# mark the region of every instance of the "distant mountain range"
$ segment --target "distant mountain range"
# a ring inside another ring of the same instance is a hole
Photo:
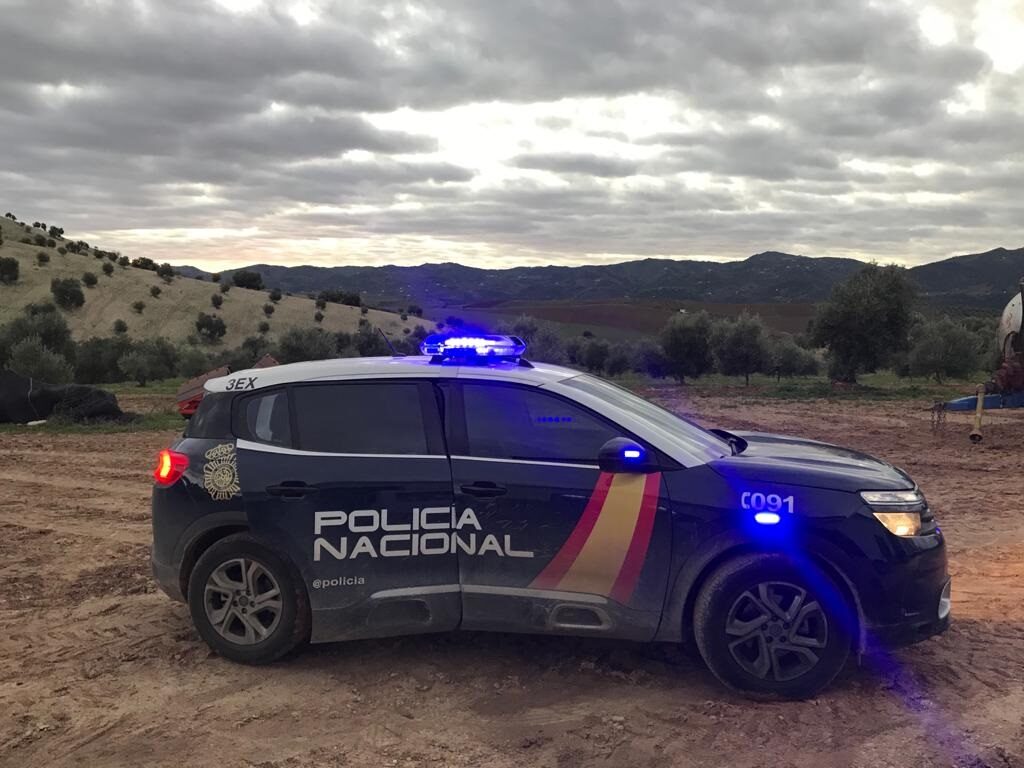
[[[417,266],[339,267],[253,265],[245,268],[260,271],[266,285],[295,293],[309,293],[332,287],[361,291],[371,304],[401,306],[412,303],[433,307],[483,306],[507,301],[672,300],[729,303],[805,303],[826,300],[833,286],[861,268],[864,262],[846,258],[816,258],[766,251],[740,261],[725,263],[687,260],[647,259],[607,265],[568,267],[555,266],[482,269],[456,264],[425,264]],[[1024,248],[1013,250],[998,248],[985,253],[959,256],[912,268],[909,272],[925,301],[942,305],[994,309],[1004,307],[1024,273]],[[190,276],[209,275],[193,267],[181,267],[178,272]]]

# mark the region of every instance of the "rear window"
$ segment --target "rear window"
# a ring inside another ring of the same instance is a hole
[[[218,439],[230,437],[231,433],[230,425],[231,403],[233,395],[229,393],[206,393],[202,399],[196,411],[188,421],[184,433],[185,437],[196,438],[207,438]]]
[[[240,437],[254,441],[284,446],[291,445],[290,419],[288,405],[288,393],[282,388],[244,397],[240,399],[235,418],[235,433]]]
[[[303,450],[334,453],[359,454],[427,454],[437,452],[429,449],[422,401],[423,391],[419,384],[411,382],[352,383],[351,382],[296,386],[291,390],[295,403],[298,446]]]

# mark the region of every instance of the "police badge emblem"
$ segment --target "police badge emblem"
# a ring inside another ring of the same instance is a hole
[[[235,448],[233,444],[228,443],[216,446],[206,451],[204,455],[207,461],[203,468],[204,484],[206,489],[214,500],[221,501],[227,500],[240,494],[240,487],[238,475]]]

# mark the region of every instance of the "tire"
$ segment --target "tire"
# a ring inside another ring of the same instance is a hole
[[[255,665],[272,663],[309,638],[310,614],[307,594],[295,568],[286,560],[251,535],[242,533],[231,535],[214,543],[201,555],[191,573],[188,586],[188,604],[194,625],[205,642],[220,655],[232,661]]]
[[[815,695],[829,685],[844,666],[850,654],[855,612],[835,583],[812,564],[779,554],[755,554],[738,557],[719,567],[705,582],[695,602],[693,623],[696,643],[705,662],[717,679],[738,692],[763,697],[801,699]]]

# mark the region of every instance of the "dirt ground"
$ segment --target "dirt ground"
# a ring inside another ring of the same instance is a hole
[[[795,433],[850,445],[884,457],[914,474],[931,500],[948,539],[954,583],[953,627],[945,636],[851,666],[825,695],[800,703],[752,703],[722,689],[704,668],[673,646],[468,633],[318,646],[270,668],[243,668],[211,655],[193,632],[186,610],[155,591],[148,574],[150,464],[154,453],[174,436],[164,433],[105,435],[0,434],[0,766],[398,766],[736,766],[963,766],[972,768],[1024,765],[1024,414],[991,421],[982,445],[969,444],[965,417],[952,418],[945,434],[932,435],[927,414],[913,403],[790,402],[707,398],[672,404],[710,424]]]

